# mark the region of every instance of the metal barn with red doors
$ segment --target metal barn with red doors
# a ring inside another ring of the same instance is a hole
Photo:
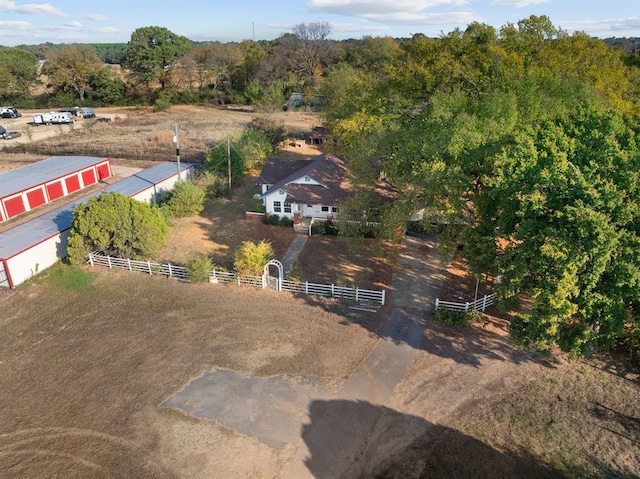
[[[100,158],[77,156],[70,157],[53,157],[19,168],[0,173],[0,222],[13,218],[23,213],[92,185],[112,175],[109,158]]]
[[[115,183],[103,189],[81,197],[66,205],[25,222],[0,234],[0,287],[13,288],[67,256],[67,243],[73,218],[73,210],[79,204],[106,191],[121,193],[141,201],[149,202],[157,200],[180,180],[193,179],[194,169],[192,164],[182,164],[179,174],[175,163],[164,162]]]

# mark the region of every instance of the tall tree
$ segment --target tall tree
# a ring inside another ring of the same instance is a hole
[[[6,96],[14,94],[18,94],[24,96],[29,96],[30,87],[35,84],[37,77],[37,60],[35,55],[23,50],[16,48],[7,48],[5,49],[0,49],[0,96]]]
[[[326,66],[332,55],[332,46],[328,39],[331,32],[331,25],[325,22],[298,23],[293,29],[293,35],[286,35],[280,38],[279,41],[281,48],[288,52],[287,56],[291,70],[303,78],[310,84],[314,84],[314,80],[315,76],[321,73],[321,67]]]
[[[67,91],[71,90],[77,94],[80,101],[84,100],[86,93],[89,89],[92,76],[103,67],[103,63],[93,48],[87,45],[66,45],[59,49],[54,49],[50,50],[48,59],[42,68],[42,72],[48,76],[50,83],[60,90]]]
[[[131,35],[123,65],[130,70],[144,83],[148,86],[154,81],[159,82],[162,89],[166,88],[169,78],[169,67],[192,48],[192,42],[185,37],[176,34],[163,27],[150,26],[136,29]]]

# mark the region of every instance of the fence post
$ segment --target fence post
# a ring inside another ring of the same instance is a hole
[[[129,258],[127,258],[129,272],[130,271],[132,270],[131,263],[131,259]]]
[[[484,312],[486,308],[487,299],[487,295],[486,294],[483,298],[483,302],[482,311]]]
[[[152,273],[151,264],[149,260],[147,262],[149,274],[152,275]]]
[[[94,266],[93,259],[93,253],[89,253],[89,259],[88,257],[89,261],[89,262],[91,266]]]
[[[335,297],[335,286],[332,282],[331,287],[331,295],[334,299]]]
[[[168,267],[169,273],[169,277],[172,277],[172,266],[169,262]]]
[[[465,302],[465,313],[467,313],[469,308],[469,302]]]
[[[384,306],[385,302],[385,300],[386,290],[382,289],[384,290],[381,290],[381,305]]]
[[[435,309],[438,309],[439,305],[439,298],[436,298],[435,303]]]
[[[358,302],[359,300],[359,288],[356,288],[355,301]]]
[[[308,281],[305,281],[305,294],[309,294],[308,291]]]
[[[110,256],[108,254],[107,257],[108,267],[111,269],[112,268]]]

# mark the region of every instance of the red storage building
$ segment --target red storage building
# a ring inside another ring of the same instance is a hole
[[[0,174],[0,222],[10,219],[45,204],[94,184],[112,175],[110,163],[108,158],[101,158],[77,156],[69,157],[54,157]]]

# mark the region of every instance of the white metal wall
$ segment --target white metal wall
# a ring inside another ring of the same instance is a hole
[[[67,256],[67,247],[70,230],[68,229],[6,260],[6,265],[11,277],[14,287],[29,279],[36,274],[56,263],[59,260]]]

